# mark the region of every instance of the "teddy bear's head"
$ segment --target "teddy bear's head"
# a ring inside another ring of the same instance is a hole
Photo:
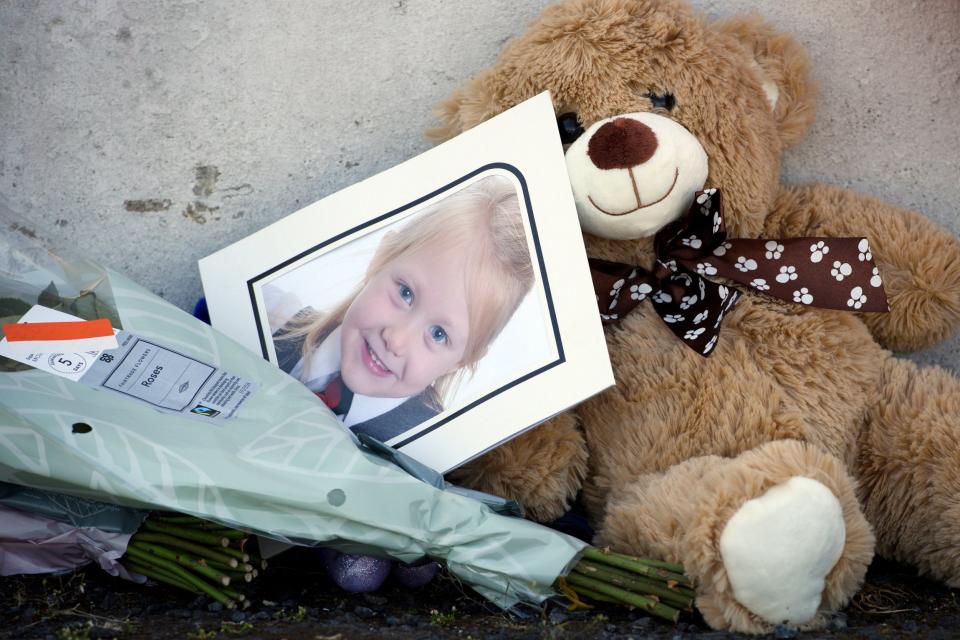
[[[687,211],[696,191],[706,186],[723,189],[727,227],[732,237],[758,236],[779,183],[779,160],[784,147],[800,139],[813,117],[813,91],[808,81],[806,56],[796,41],[765,26],[756,17],[740,17],[709,23],[683,3],[672,0],[572,0],[546,9],[524,34],[508,43],[493,67],[484,71],[439,106],[438,114],[444,125],[432,132],[433,137],[451,137],[547,89],[552,95],[582,227],[590,235],[613,239],[591,243],[602,257],[622,257],[625,246],[617,240],[647,238]]]

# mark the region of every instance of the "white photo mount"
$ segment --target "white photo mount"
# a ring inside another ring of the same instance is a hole
[[[278,363],[266,298],[279,290],[320,307],[355,288],[366,255],[372,251],[379,236],[402,224],[413,224],[419,211],[492,174],[509,179],[517,192],[536,282],[499,338],[494,341],[469,384],[439,414],[385,441],[441,473],[451,470],[614,383],[550,97],[545,92],[412,159],[310,205],[200,261],[200,273],[213,326],[274,363]]]

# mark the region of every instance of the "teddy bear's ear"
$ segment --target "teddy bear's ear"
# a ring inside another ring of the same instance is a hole
[[[464,86],[457,90],[435,108],[434,113],[441,123],[439,126],[426,130],[425,134],[428,139],[434,142],[440,142],[451,138],[503,111],[494,98],[494,92],[487,87],[495,71],[487,69],[473,78]]]
[[[712,27],[735,38],[752,54],[760,74],[765,92],[779,126],[780,136],[785,147],[798,142],[803,136],[814,119],[815,101],[815,88],[809,77],[809,62],[803,47],[789,35],[777,31],[763,22],[759,16],[747,14],[716,21]]]

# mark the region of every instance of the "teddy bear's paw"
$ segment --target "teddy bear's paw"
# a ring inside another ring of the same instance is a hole
[[[735,598],[740,604],[771,625],[804,625],[814,619],[820,606],[827,576],[840,558],[843,551],[846,534],[842,507],[836,496],[823,484],[812,479],[798,476],[771,488],[762,495],[744,503],[728,522],[720,538],[720,550],[724,566]]]
[[[778,624],[806,630],[822,627],[827,615],[845,605],[861,585],[874,551],[874,538],[856,496],[854,481],[841,460],[810,444],[790,440],[772,441],[715,465],[702,477],[700,498],[693,518],[685,524],[684,535],[677,553],[687,572],[697,580],[697,607],[713,628],[752,633],[771,633]]]

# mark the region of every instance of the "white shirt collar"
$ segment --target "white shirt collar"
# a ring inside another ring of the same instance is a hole
[[[378,398],[355,393],[348,413],[343,418],[344,424],[348,427],[365,422],[394,409],[408,399],[407,397],[397,398]]]
[[[323,390],[329,382],[340,371],[341,355],[341,327],[337,326],[316,349],[310,361],[306,375],[302,375],[303,359],[298,362],[291,374],[304,381],[308,388],[315,392]],[[385,398],[369,396],[355,393],[348,412],[342,417],[344,424],[348,427],[368,421],[395,408],[407,400],[407,397],[397,398]]]

